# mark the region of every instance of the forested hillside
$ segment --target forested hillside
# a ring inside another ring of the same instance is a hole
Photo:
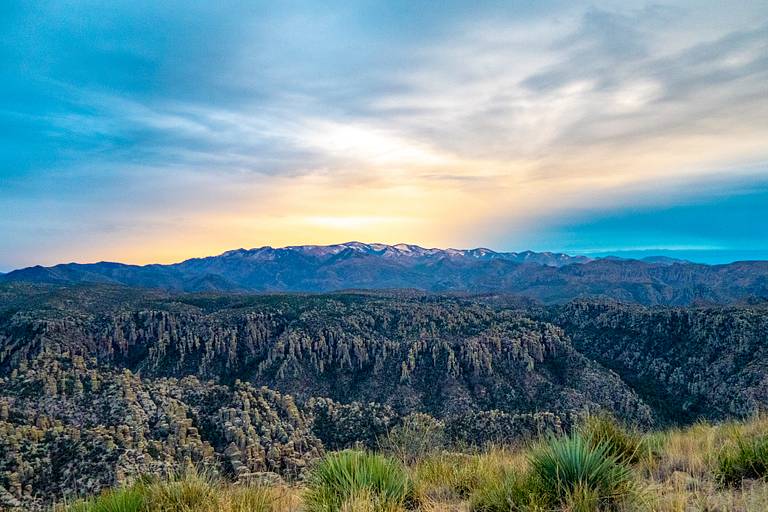
[[[448,444],[465,445],[515,442],[546,431],[567,431],[584,413],[605,410],[640,428],[676,422],[746,416],[768,405],[766,342],[768,319],[764,306],[693,308],[654,308],[584,300],[549,308],[502,296],[439,296],[413,292],[258,295],[176,294],[118,287],[9,284],[0,286],[0,485],[15,499],[34,504],[73,492],[90,492],[140,474],[164,474],[189,464],[208,466],[232,478],[300,478],[308,464],[325,451],[360,444],[373,447],[391,430],[412,418],[433,423],[443,431]]]

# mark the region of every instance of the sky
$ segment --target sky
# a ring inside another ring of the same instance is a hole
[[[709,262],[768,257],[768,1],[682,1],[678,2],[592,1],[252,1],[4,1],[0,10],[0,270],[73,261],[172,262],[236,248],[359,241],[465,248],[481,246],[499,250],[549,250],[583,254],[674,255]]]

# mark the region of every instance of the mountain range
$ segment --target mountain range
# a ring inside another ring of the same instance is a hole
[[[723,265],[707,265],[669,258],[624,259],[615,257],[595,258],[547,252],[498,252],[484,248],[462,250],[429,248],[406,244],[391,245],[350,242],[328,246],[309,245],[232,250],[217,256],[191,259],[170,265],[152,264],[142,266],[108,262],[86,264],[70,263],[47,267],[37,266],[16,270],[0,276],[0,282],[29,282],[55,284],[95,283],[161,289],[178,292],[325,292],[349,289],[378,289],[409,288],[432,292],[507,293],[528,297],[546,303],[557,303],[580,297],[602,297],[648,304],[730,303],[768,296],[768,261],[737,262]]]

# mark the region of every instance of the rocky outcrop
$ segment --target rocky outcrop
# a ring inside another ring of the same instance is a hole
[[[583,414],[606,410],[641,429],[660,421],[690,421],[702,416],[711,419],[749,415],[768,406],[767,309],[759,305],[725,308],[652,308],[588,300],[546,308],[495,295],[478,297],[430,296],[408,292],[313,295],[173,295],[108,287],[51,288],[43,286],[0,286],[0,504],[41,510],[53,499],[92,493],[146,475],[167,475],[195,465],[242,483],[301,479],[311,463],[325,451],[357,446],[372,448],[408,435],[412,428],[424,428],[445,447],[518,442],[543,433],[568,431]]]

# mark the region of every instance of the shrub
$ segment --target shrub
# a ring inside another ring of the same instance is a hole
[[[563,504],[569,500],[582,499],[591,496],[596,497],[602,507],[608,508],[625,501],[634,496],[635,487],[631,471],[628,466],[610,454],[611,447],[604,443],[594,446],[580,434],[574,434],[568,437],[553,439],[533,451],[530,457],[531,476],[540,482],[542,498],[557,504]]]
[[[415,494],[413,485],[403,466],[395,460],[380,455],[357,451],[347,450],[329,454],[314,467],[308,479],[308,489],[304,501],[308,512],[336,512],[349,507],[350,500],[358,502],[362,496],[369,496],[376,511],[392,510],[415,504]]]
[[[611,416],[607,414],[602,414],[587,417],[579,430],[593,448],[602,445],[607,445],[607,453],[622,462],[633,464],[638,463],[648,451],[640,435],[626,430]]]
[[[70,512],[142,512],[144,509],[144,496],[143,489],[139,486],[128,487],[106,491],[99,496],[75,504],[67,510]]]
[[[751,479],[764,478],[768,476],[768,436],[763,436],[746,440],[742,438],[737,439],[736,447],[722,450],[717,457],[716,477],[724,485],[738,485],[745,479]]]
[[[441,450],[445,444],[445,428],[442,422],[426,414],[416,413],[405,417],[400,425],[394,426],[379,443],[380,447],[384,452],[389,453],[406,463],[410,464],[423,459],[429,455]]]

